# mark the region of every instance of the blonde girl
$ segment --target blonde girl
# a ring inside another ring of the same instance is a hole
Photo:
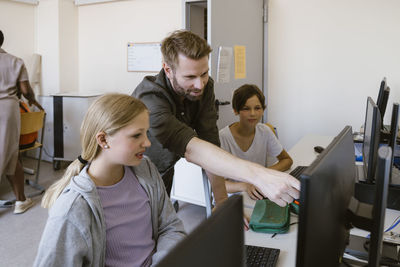
[[[39,247],[34,266],[150,266],[157,263],[171,248],[185,236],[182,223],[177,217],[168,197],[157,169],[143,153],[150,145],[147,135],[149,124],[148,110],[142,102],[130,96],[122,94],[106,94],[95,101],[90,107],[82,123],[81,132],[82,154],[68,167],[63,177],[48,189],[42,200],[42,206],[49,209],[49,215]]]

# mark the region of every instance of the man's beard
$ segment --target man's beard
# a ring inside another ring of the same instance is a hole
[[[172,84],[174,91],[180,96],[182,96],[186,98],[191,101],[196,101],[201,99],[203,95],[203,94],[196,96],[190,95],[191,92],[200,91],[196,89],[190,89],[186,90],[182,87],[179,84],[175,76],[176,75],[173,75]]]

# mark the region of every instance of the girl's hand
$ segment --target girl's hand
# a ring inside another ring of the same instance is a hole
[[[246,191],[250,197],[251,199],[255,200],[259,200],[264,199],[264,197],[257,189],[254,185],[247,183],[246,186]]]
[[[249,220],[248,216],[244,215],[244,227],[245,231],[248,231],[249,230],[249,226],[250,218]]]

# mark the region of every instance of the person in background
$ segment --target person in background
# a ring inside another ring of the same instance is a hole
[[[214,86],[214,81],[209,75],[209,55],[212,50],[205,40],[190,31],[179,30],[174,32],[162,41],[161,50],[163,57],[163,67],[157,76],[146,76],[136,88],[132,95],[142,100],[150,110],[150,125],[149,138],[153,144],[148,151],[147,154],[156,165],[161,174],[169,193],[172,183],[175,163],[184,156],[188,161],[198,165],[205,169],[209,178],[217,206],[227,198],[224,177],[254,184],[262,194],[278,204],[283,206],[299,197],[300,182],[288,174],[264,167],[264,166],[240,159],[221,149],[216,122],[217,116],[215,105]]]
[[[40,109],[43,110],[40,104],[36,101],[34,93],[29,83],[27,70],[22,59],[16,57],[8,53],[1,48],[4,41],[4,35],[0,29],[0,104],[1,108],[0,117],[0,178],[6,176],[12,188],[16,198],[14,213],[19,214],[24,212],[35,204],[30,198],[26,198],[24,192],[24,174],[22,165],[18,157],[19,151],[20,125],[19,99],[21,94],[28,100],[29,105],[34,105]]]
[[[128,95],[120,94],[106,94],[93,102],[83,120],[80,131],[82,150],[81,154],[67,169],[63,177],[47,190],[42,201],[42,207],[50,208],[48,219],[40,243],[34,266],[147,266],[154,265],[186,235],[181,221],[177,216],[167,195],[159,173],[151,161],[143,155],[145,151],[151,144],[147,137],[149,125],[149,112],[142,102]]]
[[[234,113],[239,116],[239,122],[236,122],[220,130],[219,135],[220,136],[221,148],[242,159],[254,162],[267,167],[267,160],[268,156],[277,157],[278,161],[273,165],[268,168],[280,171],[288,170],[293,162],[290,156],[284,149],[275,135],[267,125],[260,123],[265,107],[265,98],[261,90],[255,85],[249,84],[245,84],[234,91],[232,105]],[[264,199],[259,189],[250,183],[234,181],[230,179],[226,179],[226,188],[228,193],[234,193],[243,191],[247,192],[252,199]]]

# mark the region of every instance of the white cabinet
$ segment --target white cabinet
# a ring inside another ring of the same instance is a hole
[[[202,170],[199,166],[186,161],[186,159],[182,158],[176,164],[174,168],[174,179],[172,188],[171,193],[171,199],[178,200],[206,207],[204,187],[203,180]]]

